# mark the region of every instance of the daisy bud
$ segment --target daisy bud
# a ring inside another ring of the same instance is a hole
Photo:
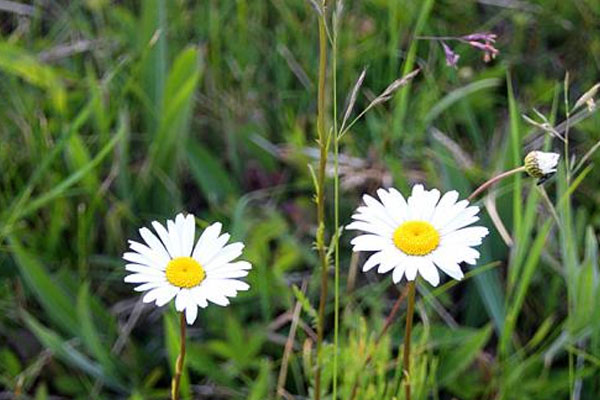
[[[539,179],[538,184],[542,183],[545,181],[557,171],[557,166],[560,155],[557,153],[537,151],[532,151],[525,156],[524,163],[525,171],[531,176]]]

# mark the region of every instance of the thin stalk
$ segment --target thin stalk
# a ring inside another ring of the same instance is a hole
[[[571,179],[569,159],[569,137],[570,117],[569,94],[569,74],[567,70],[565,75],[564,84],[564,99],[566,118],[566,124],[564,138],[565,138],[563,151],[564,153],[565,171],[567,189],[571,184]],[[571,398],[573,398],[574,392],[574,361],[572,352],[568,352],[569,389]],[[567,290],[567,307],[568,317],[571,318],[572,302],[571,290]],[[566,210],[570,210],[570,197],[568,189],[566,195],[567,203],[569,204]],[[567,218],[565,223],[570,224],[570,218]],[[566,228],[570,231],[571,227]]]
[[[322,345],[324,330],[325,308],[328,290],[328,267],[327,254],[325,242],[325,176],[328,151],[329,137],[326,132],[325,127],[325,90],[327,59],[327,36],[325,24],[325,12],[326,0],[323,0],[323,11],[319,18],[318,26],[319,32],[319,61],[317,130],[320,149],[320,159],[317,180],[317,194],[316,198],[317,208],[317,221],[318,225],[316,239],[316,245],[321,266],[321,290],[318,316],[317,335],[317,362],[315,374],[315,400],[320,400],[321,393]]]
[[[175,374],[172,380],[171,395],[172,400],[179,400],[180,382],[183,371],[184,361],[186,349],[186,325],[185,316],[183,312],[180,315],[180,351],[176,361]]]
[[[415,295],[415,281],[410,281],[408,284],[408,297],[406,321],[403,355],[403,369],[405,393],[405,400],[411,400],[410,372],[410,352],[412,328],[414,311]]]
[[[338,360],[339,332],[339,249],[339,236],[340,232],[339,227],[339,174],[338,170],[339,156],[339,139],[337,129],[337,33],[337,23],[340,21],[336,21],[332,34],[332,78],[333,116],[333,133],[334,155],[334,226],[335,230],[334,243],[334,345],[333,368],[333,384],[332,399],[337,400]]]
[[[477,188],[467,199],[471,201],[478,195],[502,179],[517,173],[525,171],[525,167],[522,166],[502,173],[490,179]]]

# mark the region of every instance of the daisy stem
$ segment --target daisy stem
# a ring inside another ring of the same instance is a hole
[[[525,166],[521,166],[502,173],[490,179],[478,187],[467,199],[467,200],[471,201],[478,195],[502,179],[517,173],[525,171]]]
[[[329,135],[327,135],[325,127],[325,113],[326,109],[325,102],[326,71],[327,65],[327,36],[325,22],[325,9],[327,0],[322,0],[322,12],[318,19],[319,43],[318,93],[317,127],[318,141],[320,149],[320,156],[316,190],[317,216],[317,224],[316,245],[321,266],[321,289],[318,315],[317,336],[317,359],[315,375],[315,400],[320,400],[321,394],[321,382],[322,344],[324,332],[325,307],[327,298],[328,286],[328,270],[329,264],[327,258],[327,252],[325,242],[325,178],[329,140]]]
[[[403,356],[403,369],[405,393],[405,400],[411,400],[410,372],[410,351],[412,328],[414,311],[415,295],[415,281],[410,281],[408,284],[408,297],[406,321]]]
[[[180,315],[180,351],[176,361],[175,370],[175,374],[172,380],[172,384],[171,395],[172,400],[179,400],[179,393],[181,376],[183,372],[183,368],[186,349],[186,323],[183,311]]]

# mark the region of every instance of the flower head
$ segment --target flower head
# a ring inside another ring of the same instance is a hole
[[[363,271],[367,271],[378,265],[378,273],[386,273],[393,270],[393,283],[398,283],[404,275],[408,281],[416,280],[417,272],[432,285],[437,286],[440,280],[438,268],[453,278],[459,280],[464,276],[459,264],[463,262],[474,265],[480,254],[473,247],[481,244],[488,231],[485,227],[467,227],[478,220],[479,207],[469,205],[467,200],[458,201],[459,194],[455,191],[448,192],[443,195],[436,189],[428,191],[421,185],[414,185],[411,196],[407,200],[394,188],[377,190],[379,200],[366,194],[363,198],[366,205],[358,208],[352,217],[354,221],[346,228],[367,232],[352,239],[353,251],[367,251],[376,252],[368,258],[363,267]]]
[[[210,302],[223,306],[229,305],[228,297],[235,297],[238,291],[249,290],[249,285],[235,278],[245,277],[251,268],[251,263],[244,261],[233,262],[242,252],[244,246],[241,242],[226,244],[231,236],[226,233],[221,234],[221,224],[217,222],[206,228],[194,247],[195,235],[195,219],[193,215],[178,214],[174,221],[168,219],[166,228],[156,220],[152,224],[157,234],[145,227],[138,230],[145,244],[129,240],[130,252],[124,253],[123,257],[128,263],[125,268],[132,273],[125,277],[124,282],[137,284],[135,291],[146,292],[142,300],[146,303],[155,302],[157,306],[163,306],[174,298],[177,311],[185,313],[187,324],[193,324],[197,316],[198,307],[205,308]]]
[[[539,179],[538,183],[542,183],[555,173],[557,170],[558,161],[561,154],[549,152],[533,151],[525,155],[524,162],[525,171],[531,176]]]

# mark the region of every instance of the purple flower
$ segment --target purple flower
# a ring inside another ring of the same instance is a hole
[[[446,60],[446,64],[447,66],[457,68],[457,64],[460,57],[460,56],[453,51],[446,43],[442,42],[441,42],[445,55]]]
[[[461,37],[461,39],[468,41],[481,41],[495,43],[497,36],[496,34],[485,32],[481,32],[479,33],[475,33],[467,35]]]

